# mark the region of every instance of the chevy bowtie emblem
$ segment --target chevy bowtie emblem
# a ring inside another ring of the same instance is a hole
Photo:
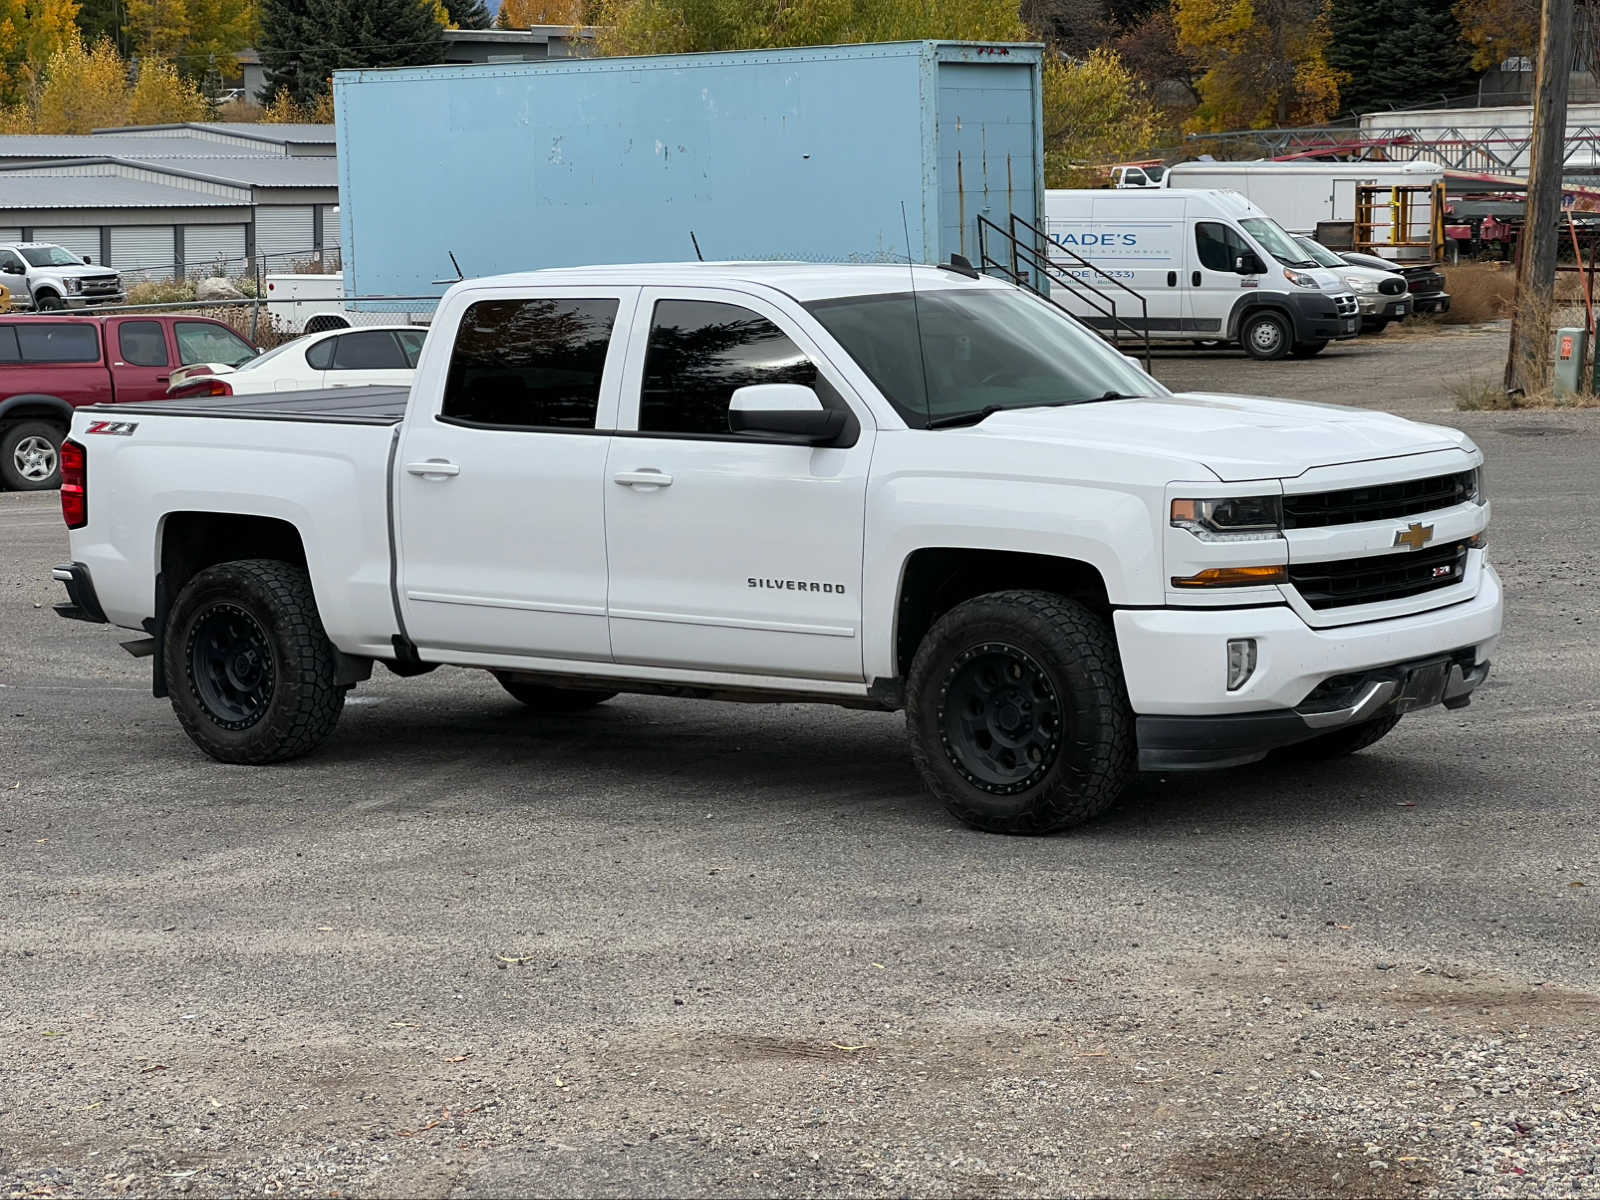
[[[1420,550],[1433,539],[1434,526],[1413,523],[1405,529],[1395,533],[1393,545],[1398,546],[1404,545],[1413,550]]]

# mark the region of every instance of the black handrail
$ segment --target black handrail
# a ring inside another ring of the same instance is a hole
[[[980,214],[978,218],[979,251],[982,269],[993,269],[1106,337],[1108,331],[1094,326],[1056,300],[1035,281],[1040,276],[1063,287],[1077,299],[1098,313],[1110,327],[1108,340],[1120,348],[1120,332],[1125,330],[1143,344],[1143,358],[1146,371],[1152,370],[1152,350],[1149,332],[1148,304],[1146,298],[1022,217],[1012,214],[1010,230],[1004,228]],[[1115,297],[1104,293],[1087,280],[1071,273],[1053,259],[1016,235],[1018,224],[1072,261],[1131,296],[1141,307],[1142,327],[1118,315]],[[991,229],[1009,248],[1010,265],[990,255],[987,234]]]

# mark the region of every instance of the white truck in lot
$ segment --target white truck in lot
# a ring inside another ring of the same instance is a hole
[[[128,649],[154,657],[154,686],[201,749],[224,762],[267,763],[308,753],[333,732],[347,693],[381,663],[402,676],[449,664],[489,670],[515,699],[546,713],[584,709],[620,692],[905,710],[913,759],[929,789],[960,818],[982,829],[1034,834],[1084,821],[1112,804],[1134,772],[1248,764],[1280,748],[1318,758],[1371,745],[1413,708],[1463,705],[1486,675],[1501,621],[1501,587],[1482,547],[1489,518],[1479,451],[1463,433],[1366,411],[1220,395],[1175,395],[1048,303],[954,262],[945,268],[708,263],[557,270],[459,283],[443,297],[412,386],[79,408],[63,456],[62,506],[72,535],[62,615],[145,631]]]

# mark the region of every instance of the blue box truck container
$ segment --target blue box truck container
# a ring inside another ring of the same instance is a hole
[[[1044,195],[1040,47],[927,41],[763,51],[337,72],[335,82],[346,296],[426,296],[443,292],[434,281],[454,277],[451,252],[467,275],[585,264],[691,260],[698,247],[706,259],[793,258],[832,261],[904,259],[938,263],[955,253],[977,259],[977,217],[1004,223],[1013,212],[1042,227]]]

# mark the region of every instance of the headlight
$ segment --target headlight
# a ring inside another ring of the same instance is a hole
[[[1171,525],[1185,529],[1203,541],[1252,541],[1271,540],[1281,536],[1281,497],[1273,495],[1237,498],[1173,500],[1171,506]]]
[[[1320,290],[1320,284],[1314,276],[1307,273],[1285,268],[1284,275],[1286,279],[1295,286],[1312,290]]]
[[[1344,283],[1354,292],[1366,294],[1372,294],[1379,292],[1379,285],[1374,281],[1355,276],[1344,277]]]
[[[1470,478],[1463,499],[1477,504],[1481,506],[1487,504],[1486,484],[1484,467],[1480,466],[1470,472]]]
[[[74,278],[69,278],[64,281],[66,289],[69,293],[80,293],[82,289],[82,284],[81,280]]]

